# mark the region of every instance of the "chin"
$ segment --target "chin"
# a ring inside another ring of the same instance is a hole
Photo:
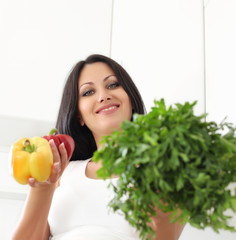
[[[106,128],[105,126],[103,133],[104,131],[104,135],[109,135],[113,132],[119,130],[121,130],[120,125],[121,127],[121,123],[117,124],[111,124],[108,128],[106,124]]]

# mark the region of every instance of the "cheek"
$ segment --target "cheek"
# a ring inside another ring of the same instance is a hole
[[[89,108],[85,106],[87,105],[84,103],[82,102],[84,101],[80,101],[78,105],[78,110],[81,117],[84,118],[84,116],[86,116],[87,112],[86,114],[86,110]]]
[[[132,114],[132,106],[131,101],[127,94],[125,93],[124,97],[125,107],[126,108],[125,111],[127,115],[127,120],[131,120]]]
[[[78,105],[78,109],[81,119],[85,122],[89,121],[90,117],[91,119],[91,115],[93,112],[93,103],[92,98],[85,98],[87,99],[83,99],[79,101]]]
[[[132,114],[132,105],[130,100],[129,102],[129,120],[131,120],[133,112]]]

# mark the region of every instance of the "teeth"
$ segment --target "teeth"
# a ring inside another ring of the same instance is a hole
[[[116,108],[116,106],[114,106],[107,108],[100,111],[106,111]]]

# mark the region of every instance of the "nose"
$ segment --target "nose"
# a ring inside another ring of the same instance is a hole
[[[98,99],[98,102],[101,103],[105,101],[107,101],[111,100],[111,97],[108,93],[104,92],[102,93],[101,93]]]

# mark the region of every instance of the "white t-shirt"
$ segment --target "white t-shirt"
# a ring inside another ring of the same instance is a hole
[[[109,201],[114,197],[113,188],[107,188],[111,180],[115,185],[118,178],[109,179],[105,180],[101,179],[92,179],[87,177],[85,173],[86,167],[90,159],[82,161],[72,161],[65,170],[61,178],[60,185],[55,192],[50,210],[48,219],[52,236],[51,240],[123,240],[139,240],[139,234],[135,230],[125,219],[122,212],[114,213],[108,206]]]

